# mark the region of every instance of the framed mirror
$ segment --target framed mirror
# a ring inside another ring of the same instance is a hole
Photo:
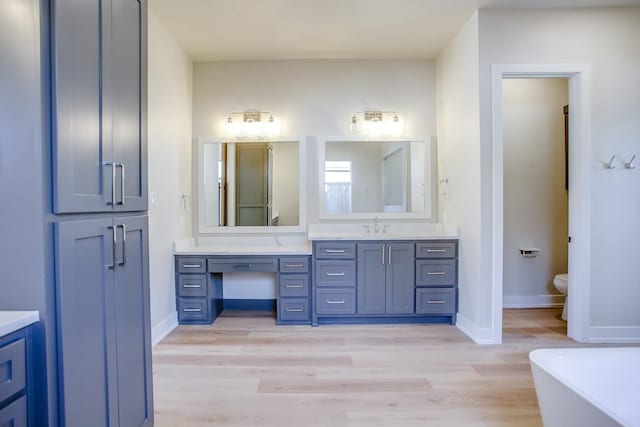
[[[320,219],[370,219],[376,217],[390,219],[417,219],[436,220],[436,151],[435,141],[430,137],[418,138],[378,139],[344,137],[321,138],[318,145],[319,173],[319,195]]]
[[[250,233],[295,232],[304,231],[304,182],[304,146],[299,139],[284,138],[275,138],[267,140],[232,140],[200,138],[197,142],[197,198],[199,234],[238,232]]]

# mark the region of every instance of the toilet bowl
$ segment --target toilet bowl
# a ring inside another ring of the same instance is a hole
[[[554,277],[553,283],[556,289],[561,293],[566,296],[568,292],[568,274],[559,274]],[[566,297],[563,308],[562,316],[561,316],[563,320],[567,320],[567,313],[568,297]]]

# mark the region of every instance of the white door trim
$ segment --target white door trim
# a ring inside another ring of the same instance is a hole
[[[492,69],[492,85],[491,89],[492,117],[493,188],[492,319],[493,338],[495,343],[502,343],[503,273],[503,121],[502,78],[569,78],[569,121],[571,131],[569,135],[569,234],[572,239],[569,249],[569,276],[570,290],[568,294],[568,336],[583,343],[589,341],[590,298],[591,276],[590,268],[591,238],[591,206],[591,179],[590,168],[592,159],[591,144],[591,95],[590,64],[493,64]]]

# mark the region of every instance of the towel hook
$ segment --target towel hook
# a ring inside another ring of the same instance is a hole
[[[628,169],[635,169],[636,167],[633,163],[636,157],[636,155],[634,154],[631,159],[628,163],[625,163],[625,168]]]
[[[616,157],[616,155],[613,155],[608,163],[605,164],[605,168],[608,169],[615,169],[615,165],[614,167],[613,162]]]

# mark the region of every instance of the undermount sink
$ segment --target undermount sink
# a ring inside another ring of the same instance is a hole
[[[309,225],[308,240],[408,240],[436,238],[458,238],[457,226],[447,226],[437,223],[392,223],[380,222],[378,225],[378,232],[375,232],[375,228],[374,224],[351,223],[331,224],[313,224]],[[364,225],[370,227],[368,232]]]

